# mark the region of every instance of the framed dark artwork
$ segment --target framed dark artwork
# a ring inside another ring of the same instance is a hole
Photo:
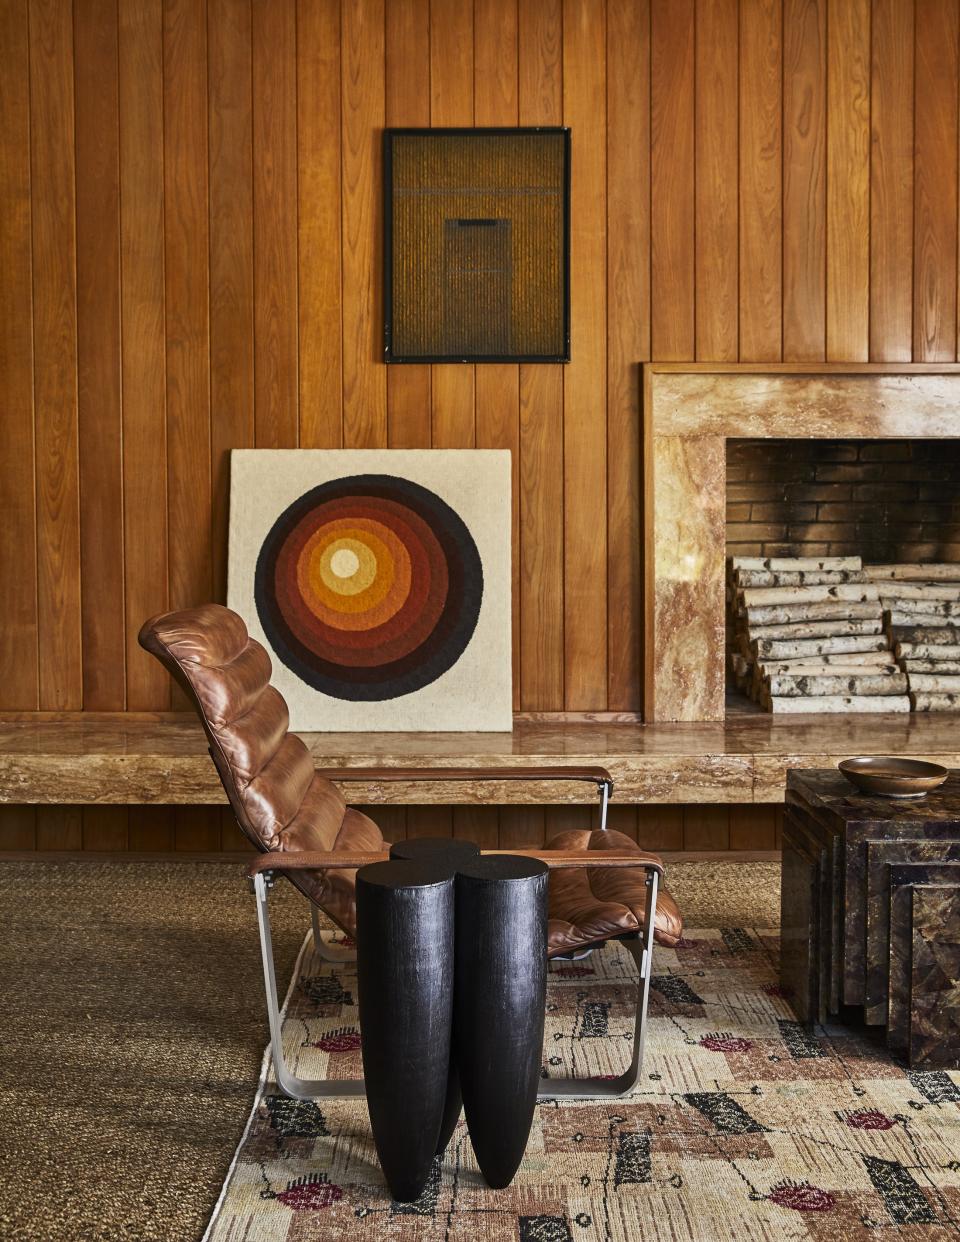
[[[385,361],[395,363],[454,362],[566,362],[570,356],[569,258],[570,254],[570,130],[557,128],[387,129],[384,134],[384,257]]]

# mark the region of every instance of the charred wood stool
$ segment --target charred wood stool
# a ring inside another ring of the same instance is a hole
[[[440,862],[453,873],[457,865],[479,858],[481,849],[472,842],[440,837],[425,837],[405,840],[394,844],[390,847],[390,858],[397,859]],[[436,1149],[438,1155],[444,1153],[461,1115],[463,1104],[455,1056],[450,1056],[446,1101]]]
[[[364,866],[357,874],[357,980],[363,1063],[370,1123],[380,1163],[393,1196],[400,1201],[415,1201],[427,1182],[436,1152],[448,1094],[454,979],[454,881],[452,869],[436,862],[390,861]]]
[[[493,1188],[507,1187],[519,1167],[529,1135],[538,1094],[545,1016],[547,967],[548,867],[542,862],[516,855],[485,856],[458,868],[456,881],[455,991],[453,1033],[453,1053],[461,1083],[466,1120],[477,1161],[487,1183]]]
[[[480,857],[476,845],[423,838],[393,847],[390,862],[368,865],[357,872],[358,932],[358,988],[363,1061],[371,1126],[380,1162],[392,1194],[400,1201],[416,1200],[426,1183],[434,1155],[446,1147],[463,1105],[478,1165],[490,1186],[505,1187],[516,1173],[527,1142],[537,1099],[545,1012],[548,867],[535,859],[507,855]]]

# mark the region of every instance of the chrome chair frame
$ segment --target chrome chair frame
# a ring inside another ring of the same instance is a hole
[[[639,1080],[644,1054],[650,982],[652,974],[655,917],[659,876],[655,868],[647,865],[644,932],[608,938],[622,941],[636,964],[638,993],[630,1064],[623,1073],[614,1078],[584,1078],[562,1077],[544,1079],[538,1093],[539,1098],[603,1099],[620,1097],[630,1092]],[[261,856],[251,877],[257,908],[258,924],[273,1061],[277,1084],[286,1095],[301,1100],[328,1098],[360,1097],[366,1093],[363,1079],[339,1080],[310,1080],[299,1077],[288,1066],[282,1046],[282,1013],[277,989],[268,900],[276,876],[265,856]],[[314,948],[321,959],[334,964],[347,964],[356,960],[355,951],[324,942],[316,903],[310,902]],[[610,783],[600,781],[601,827],[606,830]],[[642,862],[624,860],[621,855],[619,865],[645,866]],[[611,864],[602,858],[592,859],[592,865]],[[539,856],[549,863],[551,855],[548,851]]]

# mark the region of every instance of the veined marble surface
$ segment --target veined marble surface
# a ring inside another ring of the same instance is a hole
[[[634,723],[518,721],[511,733],[302,734],[317,767],[340,781],[352,803],[443,804],[596,802],[591,785],[532,779],[507,785],[486,780],[445,782],[436,768],[603,765],[615,780],[614,803],[783,803],[788,769],[835,769],[838,760],[857,755],[909,754],[960,769],[960,732],[950,715],[815,717],[788,719],[759,714],[713,723]],[[225,797],[208,754],[202,729],[192,714],[173,714],[167,719],[114,715],[41,719],[0,718],[0,801],[12,803],[224,803]],[[419,769],[424,775],[409,781],[383,782],[351,778],[351,769],[382,766]],[[854,790],[835,770],[823,774],[833,782],[833,796],[841,800]]]
[[[887,365],[829,366],[743,364],[739,366],[644,364],[646,584],[647,588],[645,718],[660,721],[721,720],[724,713],[724,611],[726,508],[726,439],[731,438],[955,438],[960,432],[960,370],[947,364],[942,369],[905,366],[900,374]]]

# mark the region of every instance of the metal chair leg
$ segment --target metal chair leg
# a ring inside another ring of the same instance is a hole
[[[636,1086],[642,1069],[653,950],[653,936],[658,884],[657,872],[647,874],[644,930],[642,936],[623,942],[636,963],[638,971],[638,998],[631,1063],[625,1072],[614,1079],[590,1078],[551,1078],[542,1080],[538,1092],[539,1099],[559,1098],[600,1099],[624,1096]],[[277,1084],[284,1093],[295,1099],[354,1097],[365,1095],[364,1080],[306,1080],[292,1073],[286,1063],[282,1045],[282,1025],[276,981],[268,906],[268,891],[272,884],[269,874],[259,873],[253,880],[256,900],[271,1041],[271,1049]]]
[[[644,930],[642,936],[623,942],[635,961],[638,969],[638,995],[631,1063],[625,1072],[613,1079],[599,1078],[551,1078],[542,1080],[538,1094],[540,1099],[558,1098],[601,1099],[622,1096],[630,1092],[639,1082],[644,1052],[650,979],[652,974],[653,936],[658,884],[657,872],[647,873],[647,887]]]
[[[295,1099],[308,1100],[324,1097],[361,1096],[365,1094],[364,1080],[307,1080],[295,1075],[286,1064],[282,1043],[282,1022],[277,990],[268,905],[268,891],[273,883],[265,873],[254,876],[254,883],[271,1042],[271,1050],[277,1084],[284,1093]]]
[[[607,828],[608,808],[611,788],[609,783],[605,781],[600,784],[600,796],[601,800],[600,815],[600,830],[604,832]]]

